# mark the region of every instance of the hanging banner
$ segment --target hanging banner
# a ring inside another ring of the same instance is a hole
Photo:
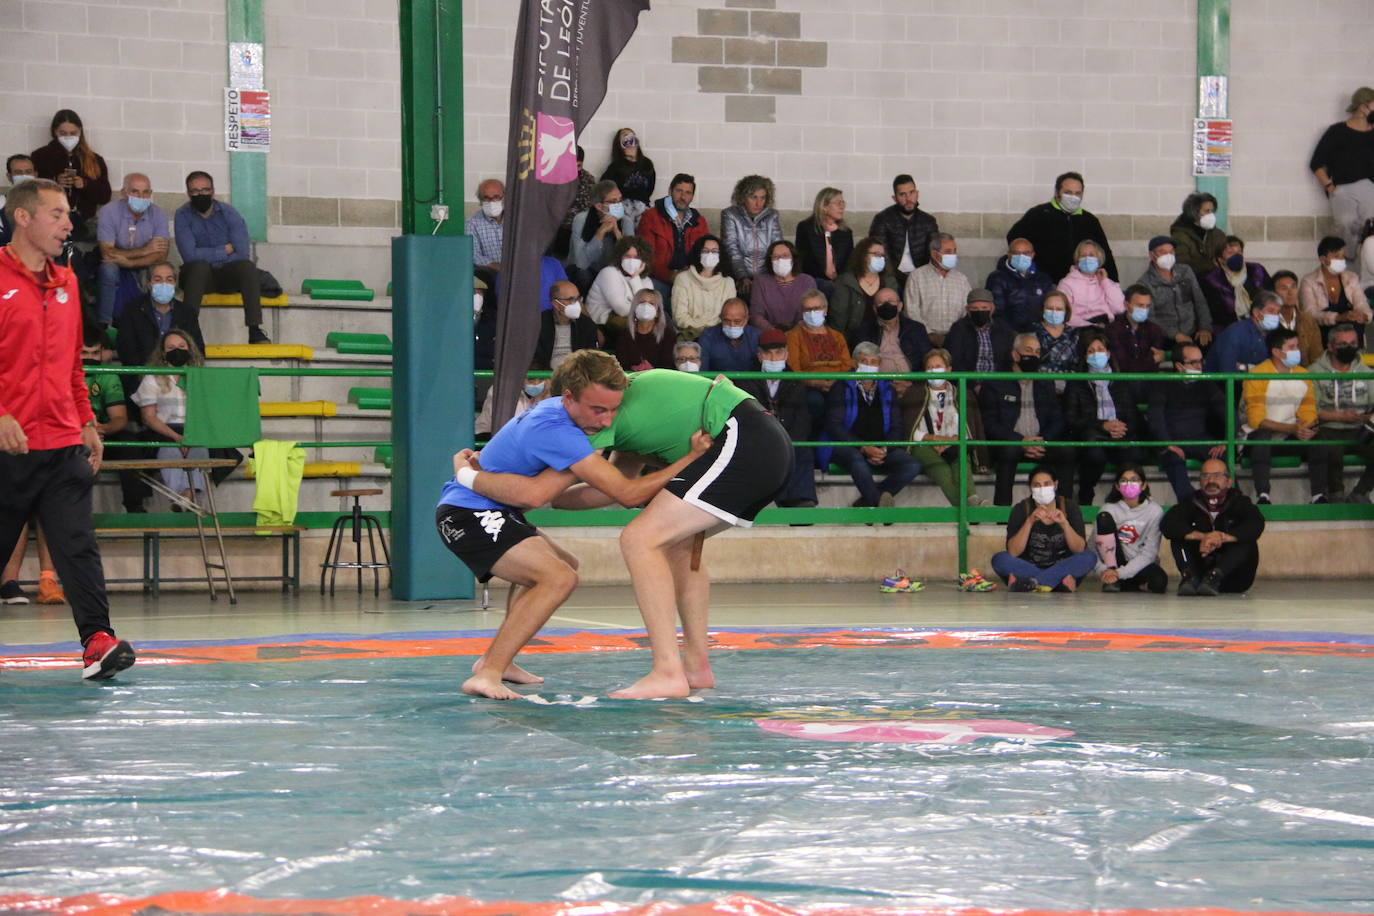
[[[605,97],[610,68],[635,31],[640,13],[649,10],[649,0],[522,0],[514,52],[501,276],[501,296],[497,326],[493,430],[510,418],[537,345],[542,297],[540,263],[576,193],[576,139]]]
[[[1229,119],[1196,119],[1194,123],[1193,142],[1193,176],[1230,176],[1233,158],[1233,122]]]
[[[224,121],[225,149],[230,152],[260,152],[265,153],[270,151],[270,97],[266,90],[243,90],[226,87],[224,93],[225,117]]]

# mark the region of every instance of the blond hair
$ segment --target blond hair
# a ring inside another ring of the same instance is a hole
[[[599,350],[583,349],[571,353],[554,372],[551,378],[551,392],[558,396],[567,390],[577,400],[585,389],[593,385],[600,385],[615,391],[623,391],[629,387],[630,380],[614,356]]]

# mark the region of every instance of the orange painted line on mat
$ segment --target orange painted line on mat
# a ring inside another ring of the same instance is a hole
[[[406,901],[374,896],[319,900],[293,899],[261,899],[220,890],[172,892],[141,898],[130,898],[109,894],[89,894],[65,898],[34,895],[0,895],[0,913],[41,913],[53,916],[131,916],[148,909],[199,916],[310,916],[317,913],[321,916],[1260,916],[1352,916],[1348,914],[1318,913],[1299,911],[1245,911],[1217,908],[1083,910],[875,907],[846,907],[790,908],[738,894],[703,904],[677,906],[660,902],[635,906],[610,903],[576,903],[484,902],[462,897],[433,898],[423,901]]]
[[[1331,642],[1246,641],[1154,634],[989,630],[899,632],[844,630],[819,633],[801,632],[754,633],[712,632],[712,648],[726,650],[851,648],[910,649],[1010,649],[1072,651],[1209,652],[1273,655],[1330,656],[1374,659],[1374,645]],[[312,640],[140,650],[139,667],[218,663],[248,663],[377,658],[413,658],[481,655],[490,640],[489,635],[399,640],[392,639]],[[648,638],[642,633],[582,633],[536,637],[524,651],[529,653],[614,652],[648,649]],[[0,670],[38,670],[79,667],[79,660],[73,655],[0,655]]]

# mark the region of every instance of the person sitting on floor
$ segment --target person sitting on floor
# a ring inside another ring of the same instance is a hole
[[[1117,473],[1114,486],[1097,517],[1095,545],[1098,558],[1097,570],[1104,592],[1139,592],[1144,590],[1161,595],[1167,591],[1168,576],[1159,564],[1159,554],[1163,509],[1152,499],[1143,470],[1136,464],[1124,464]]]
[[[1054,473],[1046,467],[1036,467],[1029,474],[1030,497],[1017,503],[1012,509],[1007,524],[1006,549],[991,557],[991,566],[1012,591],[1076,591],[1079,584],[1096,566],[1097,555],[1086,543],[1081,511],[1074,501],[1058,495],[1058,482]]]
[[[1253,585],[1259,562],[1258,541],[1265,527],[1265,519],[1260,511],[1233,483],[1225,461],[1209,458],[1201,467],[1201,486],[1192,496],[1168,509],[1161,524],[1162,534],[1168,541],[1181,577],[1178,594],[1182,596],[1215,596],[1222,593],[1243,593]]]

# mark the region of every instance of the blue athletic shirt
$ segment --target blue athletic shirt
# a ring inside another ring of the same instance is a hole
[[[564,470],[596,451],[585,434],[568,415],[560,397],[554,397],[542,401],[503,426],[480,452],[481,470],[533,477],[546,468]],[[487,498],[457,483],[456,478],[451,478],[444,486],[439,504],[477,510],[511,508]]]

